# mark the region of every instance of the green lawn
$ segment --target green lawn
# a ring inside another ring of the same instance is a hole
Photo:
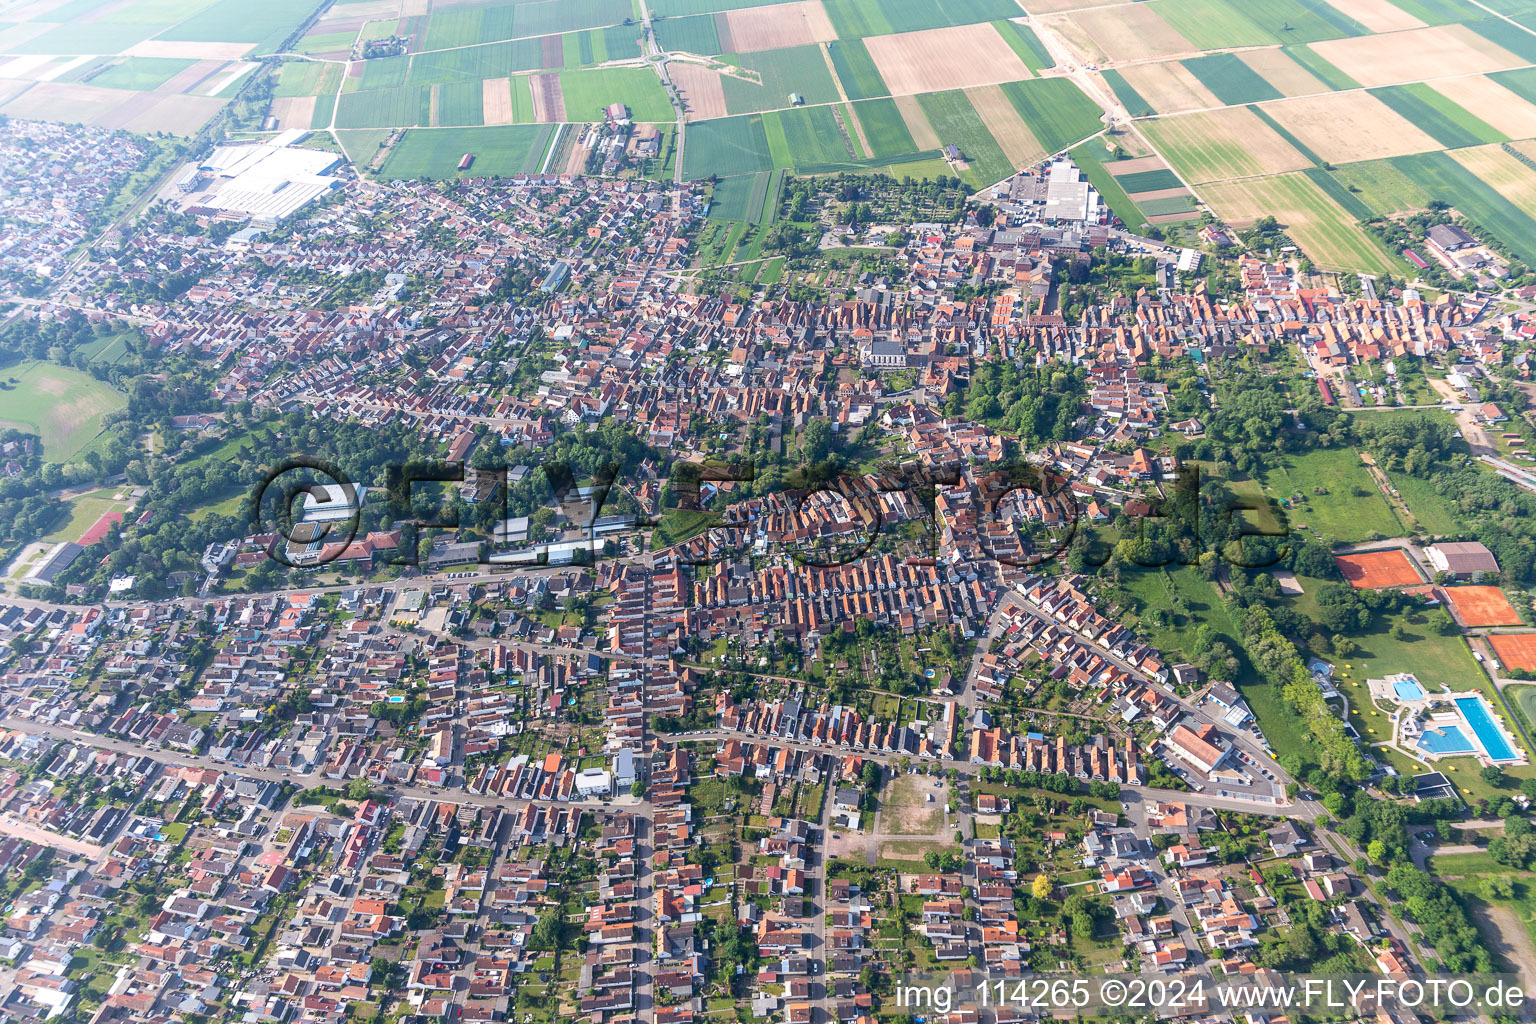
[[[100,433],[104,416],[126,406],[126,397],[108,385],[79,370],[41,361],[28,361],[0,370],[0,426],[17,428],[41,436],[45,459],[55,462],[66,463]]]
[[[1300,530],[1303,526],[1325,543],[1350,543],[1402,535],[1402,527],[1356,452],[1349,448],[1330,448],[1283,456],[1272,460],[1261,476],[1265,489],[1270,496],[1289,502],[1296,494],[1301,496],[1288,510],[1291,528]],[[1326,493],[1315,493],[1321,487]]]
[[[42,539],[50,541],[76,541],[104,514],[113,510],[126,511],[129,506],[113,501],[115,489],[108,488],[88,493],[77,498],[70,504],[69,517]]]

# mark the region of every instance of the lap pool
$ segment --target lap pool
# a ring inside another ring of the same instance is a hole
[[[1488,758],[1493,761],[1507,761],[1516,759],[1517,755],[1499,728],[1487,706],[1480,697],[1457,698],[1454,702],[1473,731]]]

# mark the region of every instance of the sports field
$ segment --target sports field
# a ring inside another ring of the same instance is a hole
[[[1469,627],[1482,627],[1520,625],[1521,619],[1501,589],[1495,586],[1454,586],[1442,588],[1446,598],[1462,624]]]
[[[1536,633],[1512,633],[1510,634],[1489,634],[1488,639],[1499,659],[1506,669],[1522,669],[1529,672],[1536,672]]]
[[[1334,556],[1340,572],[1351,585],[1358,589],[1377,589],[1397,586],[1414,585],[1424,582],[1405,553],[1398,548],[1386,551],[1346,554]]]
[[[103,417],[126,406],[126,397],[108,385],[81,371],[42,361],[30,361],[0,369],[0,426],[14,427],[41,437],[44,458],[52,462],[67,463],[101,432]]]

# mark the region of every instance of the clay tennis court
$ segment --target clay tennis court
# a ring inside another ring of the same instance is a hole
[[[1490,634],[1488,639],[1494,651],[1506,670],[1521,669],[1536,673],[1536,633],[1519,633],[1517,634]]]
[[[1373,589],[1416,584],[1424,582],[1402,550],[1393,549],[1388,551],[1348,554],[1334,556],[1340,572],[1351,585],[1358,589]]]
[[[1519,616],[1500,588],[1493,586],[1458,586],[1444,588],[1445,595],[1457,617],[1465,625],[1471,627],[1517,625],[1521,623]]]

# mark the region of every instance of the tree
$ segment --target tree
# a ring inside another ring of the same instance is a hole
[[[806,464],[815,464],[825,461],[831,452],[833,439],[832,429],[829,421],[823,418],[811,419],[804,429],[801,436],[800,446],[802,459]]]
[[[1053,890],[1053,886],[1047,875],[1042,873],[1036,877],[1031,887],[1031,895],[1036,899],[1043,900],[1048,898],[1051,894]]]
[[[1480,774],[1481,780],[1491,786],[1498,786],[1502,785],[1504,779],[1503,772],[1497,766],[1491,765],[1487,765],[1481,770]]]

